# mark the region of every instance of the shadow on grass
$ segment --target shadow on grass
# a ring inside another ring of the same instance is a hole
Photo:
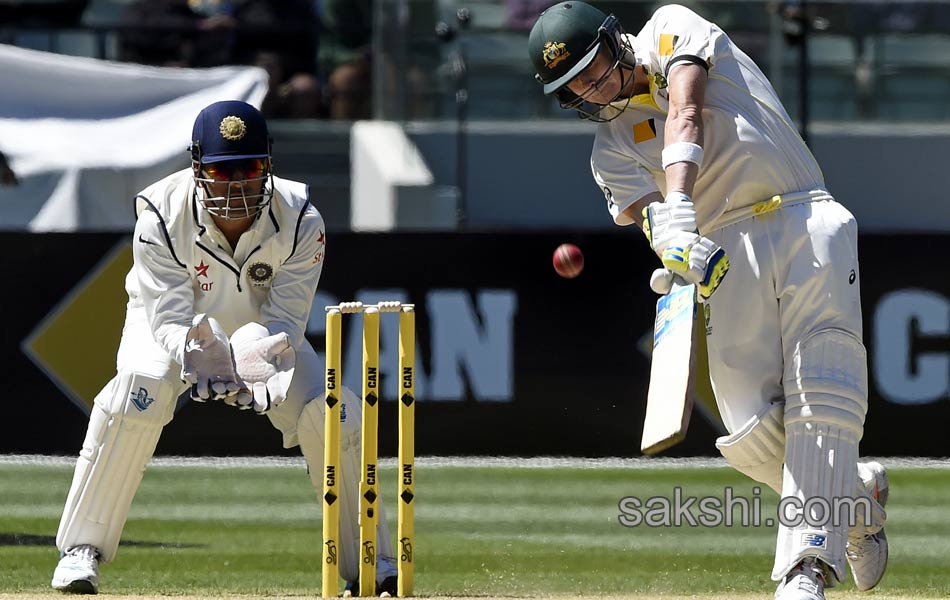
[[[56,546],[55,536],[38,535],[19,533],[6,533],[0,532],[0,547],[5,546]],[[201,548],[207,546],[203,544],[168,543],[160,542],[150,542],[130,540],[121,540],[120,546],[151,548]]]

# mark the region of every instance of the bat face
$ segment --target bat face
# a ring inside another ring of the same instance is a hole
[[[649,456],[658,453],[683,440],[689,423],[692,406],[690,388],[693,360],[694,327],[697,311],[697,291],[695,285],[686,285],[675,289],[658,300],[654,334],[654,343],[646,413],[641,443],[641,451]]]

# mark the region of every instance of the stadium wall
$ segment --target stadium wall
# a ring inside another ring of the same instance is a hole
[[[323,351],[324,306],[339,301],[393,299],[418,304],[418,450],[419,454],[630,456],[637,456],[646,391],[655,296],[646,285],[655,262],[642,236],[628,230],[579,234],[566,232],[439,234],[337,234],[330,236],[328,262],[308,326],[308,337],[318,351]],[[0,420],[0,453],[75,454],[81,446],[90,399],[114,372],[114,358],[124,314],[123,278],[132,260],[128,237],[112,234],[50,234],[0,233],[0,249],[6,256],[7,293],[0,296],[0,305],[7,318],[0,355],[5,371],[4,418]],[[927,263],[903,261],[906,247],[945,247],[950,241],[946,235],[864,235],[860,240],[865,331],[870,363],[870,412],[861,451],[870,455],[950,456],[950,442],[943,434],[950,412],[950,281],[935,276]],[[221,405],[185,403],[162,437],[159,455],[244,455],[293,453],[280,448],[280,436],[265,419]],[[383,323],[381,452],[391,454],[395,447],[395,379],[396,325]],[[712,443],[721,430],[713,409],[695,413],[687,441],[669,452],[672,456],[716,454]],[[552,250],[562,242],[575,242],[586,254],[586,269],[574,280],[559,279],[551,267]],[[344,383],[359,389],[359,320],[352,320],[344,329]]]
[[[466,225],[473,227],[564,228],[614,229],[602,194],[591,177],[589,160],[596,124],[573,120],[519,123],[497,122],[477,122],[466,125]],[[925,232],[950,232],[950,202],[942,201],[948,193],[933,175],[944,171],[943,158],[950,153],[950,127],[941,124],[815,123],[810,129],[810,146],[819,160],[829,191],[855,214],[864,233]],[[457,126],[450,122],[406,124],[407,132],[421,151],[438,184],[455,185],[458,166],[455,153]]]

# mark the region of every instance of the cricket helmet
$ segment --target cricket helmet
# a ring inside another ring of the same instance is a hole
[[[260,213],[271,200],[273,193],[271,140],[265,119],[257,108],[245,102],[232,100],[213,103],[202,110],[195,119],[190,150],[194,174],[196,198],[210,213],[228,219],[243,218]],[[227,183],[227,195],[214,197],[210,191],[210,184]],[[231,200],[238,197],[243,199],[243,205],[238,207],[231,206]],[[260,191],[249,190],[251,182],[261,182]]]
[[[614,67],[604,74],[605,78],[618,68],[632,70],[636,63],[632,49],[623,36],[624,30],[614,15],[607,15],[598,9],[584,2],[569,0],[555,5],[542,12],[529,34],[529,53],[536,71],[536,78],[543,86],[544,94],[553,94],[563,107],[577,110],[583,118],[595,120],[610,120],[597,117],[604,106],[592,104],[569,90],[565,85],[591,64],[602,49],[606,48],[613,62]]]

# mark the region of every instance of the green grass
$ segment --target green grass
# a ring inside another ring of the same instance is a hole
[[[776,528],[625,528],[617,522],[620,497],[670,495],[674,486],[683,486],[685,495],[722,495],[725,485],[749,495],[752,484],[727,468],[681,469],[444,467],[419,465],[417,480],[416,592],[420,595],[646,595],[760,593],[767,599],[775,587],[769,579]],[[135,501],[116,562],[102,567],[102,590],[111,594],[227,595],[318,595],[320,587],[320,510],[303,468],[230,468],[156,466],[149,469]],[[950,549],[950,470],[907,468],[890,470],[892,484],[888,528],[892,549],[890,569],[881,587],[867,597],[950,596],[950,577],[946,567]],[[0,593],[46,593],[58,555],[52,543],[71,476],[70,467],[0,464]],[[389,504],[390,525],[395,535],[394,469],[384,469],[382,482]],[[775,494],[763,493],[763,515],[774,515]]]

